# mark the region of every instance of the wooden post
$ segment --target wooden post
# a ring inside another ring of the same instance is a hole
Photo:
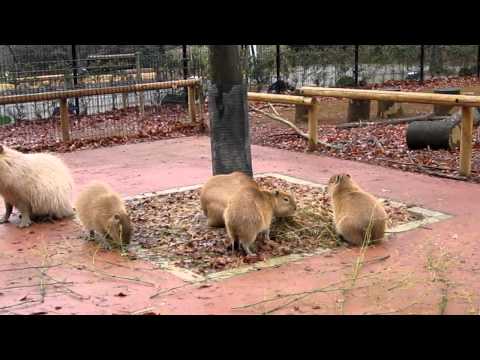
[[[201,121],[203,120],[204,116],[204,104],[203,89],[201,88],[201,84],[196,87],[195,96],[196,100],[198,103],[197,102],[196,112],[198,115]]]
[[[462,107],[462,114],[463,116],[461,126],[461,132],[460,155],[460,175],[465,176],[469,176],[471,173],[472,146],[473,120],[473,115],[471,107]]]
[[[318,135],[317,131],[318,127],[318,117],[320,108],[320,104],[316,98],[312,98],[312,105],[309,109],[308,116],[308,151],[314,151],[318,142]]]
[[[196,90],[194,86],[188,86],[187,88],[188,102],[188,109],[190,120],[192,123],[196,122],[195,100],[195,94]]]
[[[69,142],[70,140],[70,126],[68,112],[67,98],[61,98],[60,101],[60,118],[62,133],[62,138],[64,142]]]
[[[140,52],[137,52],[136,55],[136,61],[137,79],[137,83],[140,84],[142,83],[142,73],[141,69]],[[141,115],[143,116],[144,112],[144,92],[140,92],[139,97],[139,110]]]

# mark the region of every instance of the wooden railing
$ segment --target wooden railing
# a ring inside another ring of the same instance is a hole
[[[465,176],[469,176],[471,172],[473,129],[473,118],[472,107],[480,107],[480,96],[462,95],[454,95],[427,93],[403,92],[395,92],[376,90],[345,89],[339,88],[302,87],[299,91],[299,95],[310,96],[321,96],[341,98],[346,98],[358,100],[375,100],[414,103],[434,104],[458,106],[462,107],[461,137],[460,148],[460,175]]]
[[[469,176],[471,172],[473,129],[473,118],[472,107],[480,107],[480,96],[464,95],[451,95],[427,93],[399,92],[335,88],[303,87],[298,91],[299,96],[248,92],[248,100],[275,103],[300,105],[308,108],[308,146],[311,151],[318,142],[317,125],[318,114],[320,110],[320,104],[315,97],[321,96],[362,100],[370,100],[415,103],[449,105],[462,107],[463,116],[461,126],[460,161],[460,175]],[[63,140],[70,141],[70,127],[68,115],[67,99],[76,97],[135,92],[183,87],[188,87],[188,111],[192,122],[196,121],[196,115],[199,110],[195,105],[196,93],[201,85],[201,79],[193,79],[119,86],[69,90],[21,95],[0,96],[0,105],[40,101],[60,100],[60,116]]]
[[[70,141],[70,126],[67,102],[68,98],[113,94],[119,93],[142,92],[152,90],[156,90],[183,87],[188,87],[188,109],[190,118],[192,122],[196,121],[197,110],[195,104],[196,93],[198,88],[201,84],[201,79],[189,79],[187,80],[180,80],[164,82],[158,82],[121,86],[103,87],[80,89],[66,90],[50,92],[16,95],[0,96],[0,105],[43,101],[60,100],[60,119],[62,131],[62,137],[63,141]]]
[[[289,104],[299,105],[308,107],[308,149],[313,150],[318,142],[318,134],[317,130],[318,126],[318,117],[320,109],[319,103],[316,99],[311,97],[288,95],[248,92],[248,101],[259,101],[272,103]]]

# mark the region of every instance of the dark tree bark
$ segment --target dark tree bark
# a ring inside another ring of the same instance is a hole
[[[208,96],[208,100],[210,123],[210,131],[213,175],[230,173],[234,171],[241,171],[253,176],[251,157],[247,93],[247,87],[242,75],[239,45],[213,45],[209,47],[210,77]]]
[[[423,149],[429,147],[433,150],[441,149],[452,150],[460,145],[462,112],[458,111],[451,116],[438,120],[413,122],[408,125],[406,133],[406,140],[408,148],[412,150]],[[473,123],[474,127],[478,127],[480,120],[480,114],[478,109],[474,108],[473,113]]]
[[[447,120],[425,121],[413,122],[408,125],[406,136],[407,147],[412,150],[423,149],[429,147],[433,150],[442,149],[448,149],[453,150],[458,145],[460,138],[460,128],[459,123],[446,119]]]

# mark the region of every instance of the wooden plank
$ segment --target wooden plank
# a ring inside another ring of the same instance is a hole
[[[312,101],[311,98],[302,96],[284,95],[278,94],[268,94],[264,93],[248,92],[248,101],[258,101],[274,103],[291,104],[299,105],[310,106]]]
[[[200,84],[200,80],[196,79],[190,79],[186,80],[183,80],[137,84],[121,86],[103,87],[69,90],[19,95],[0,96],[0,105],[40,101],[46,101],[55,100],[63,98],[69,98],[87,96],[103,95],[108,94],[137,92],[172,88],[185,87],[193,85]]]
[[[69,142],[71,138],[70,137],[70,126],[68,110],[67,102],[67,98],[63,98],[61,99],[60,100],[60,119],[62,134],[62,140],[65,142]]]
[[[465,176],[469,176],[471,173],[472,147],[473,129],[473,112],[471,107],[462,107],[462,114],[463,116],[461,126],[460,158],[460,175]]]
[[[362,100],[373,100],[430,104],[439,104],[457,106],[471,106],[480,107],[480,96],[462,95],[458,95],[410,92],[397,92],[377,90],[346,89],[342,88],[302,87],[299,91],[300,94],[304,96],[321,96],[353,99]]]
[[[318,119],[320,108],[320,104],[316,98],[312,98],[312,105],[309,109],[308,118],[308,150],[313,151],[318,143]]]

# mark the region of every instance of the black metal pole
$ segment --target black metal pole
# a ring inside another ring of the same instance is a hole
[[[354,76],[355,86],[358,87],[358,57],[359,45],[355,45],[355,51],[354,68]]]
[[[276,45],[276,69],[277,81],[281,80],[280,79],[280,60],[280,45]]]
[[[480,78],[480,45],[478,45],[477,62],[477,78]]]
[[[183,63],[183,73],[184,79],[187,79],[188,77],[188,66],[187,49],[187,45],[182,45]]]
[[[74,89],[76,89],[78,84],[78,62],[76,50],[76,45],[71,45],[72,65],[73,75],[73,79]],[[76,115],[79,115],[79,99],[77,96],[75,99],[75,109]]]
[[[421,45],[420,58],[420,83],[423,84],[424,80],[424,45]]]

